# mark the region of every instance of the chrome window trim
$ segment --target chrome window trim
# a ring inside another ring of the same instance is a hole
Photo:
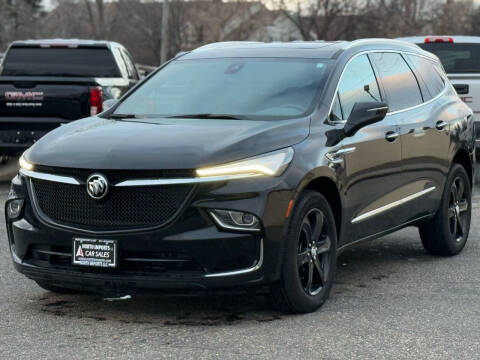
[[[332,112],[333,106],[336,96],[334,96],[338,93],[339,85],[343,78],[345,70],[354,59],[359,56],[372,53],[394,53],[418,56],[435,62],[441,65],[435,58],[413,52],[398,50],[388,50],[376,49],[374,50],[368,50],[360,52],[352,56],[347,62],[342,70],[340,77],[336,85],[335,91],[329,107],[328,116],[327,120],[328,124],[333,125],[345,124],[347,120],[337,121],[333,121],[329,119],[329,117]],[[397,114],[402,112],[409,111],[414,109],[428,104],[434,101],[443,96],[447,89],[450,84],[449,80],[444,78],[444,89],[435,97],[427,101],[412,107],[407,108],[387,113],[386,116]]]
[[[24,169],[20,169],[19,172],[23,175],[27,177],[32,178],[49,181],[62,183],[74,185],[81,185],[81,183],[74,178],[65,176],[62,176],[45,173],[37,172],[29,170]]]
[[[373,210],[367,212],[358,216],[351,220],[351,223],[354,224],[360,222],[369,218],[380,214],[384,212],[404,204],[415,199],[434,191],[437,187],[431,187],[426,189],[408,196],[396,201]]]
[[[263,239],[261,239],[260,242],[260,253],[258,261],[251,267],[249,268],[238,270],[230,271],[219,273],[205,274],[204,277],[209,278],[224,277],[240,275],[247,274],[259,270],[263,265],[264,258],[264,254]]]

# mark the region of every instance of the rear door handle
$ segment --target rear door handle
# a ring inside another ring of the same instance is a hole
[[[386,140],[388,140],[390,142],[394,142],[399,136],[399,134],[398,133],[393,131],[388,131],[390,132],[387,132],[385,136]]]
[[[436,124],[436,128],[439,130],[444,130],[444,129],[447,125],[447,123],[446,122],[441,120],[442,121],[438,121]]]

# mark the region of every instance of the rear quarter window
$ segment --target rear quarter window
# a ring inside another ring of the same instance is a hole
[[[440,65],[436,61],[425,58],[420,56],[408,54],[407,57],[410,62],[412,66],[416,71],[417,75],[421,78],[422,84],[422,91],[425,102],[435,97],[442,92],[445,87],[445,81],[443,77],[440,72]]]

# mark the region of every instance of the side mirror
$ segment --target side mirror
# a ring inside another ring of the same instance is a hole
[[[108,99],[103,102],[103,111],[107,110],[111,108],[117,104],[118,102],[118,100],[116,99]]]
[[[380,121],[384,119],[389,109],[387,103],[377,102],[360,102],[355,104],[343,130],[346,137],[353,136],[357,131],[366,126]]]

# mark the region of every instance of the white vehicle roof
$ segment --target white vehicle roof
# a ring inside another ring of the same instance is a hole
[[[423,36],[402,37],[397,40],[401,40],[414,43],[417,44],[425,43],[425,39],[430,38],[452,38],[454,43],[480,43],[480,36],[474,36],[454,35],[425,35]]]

